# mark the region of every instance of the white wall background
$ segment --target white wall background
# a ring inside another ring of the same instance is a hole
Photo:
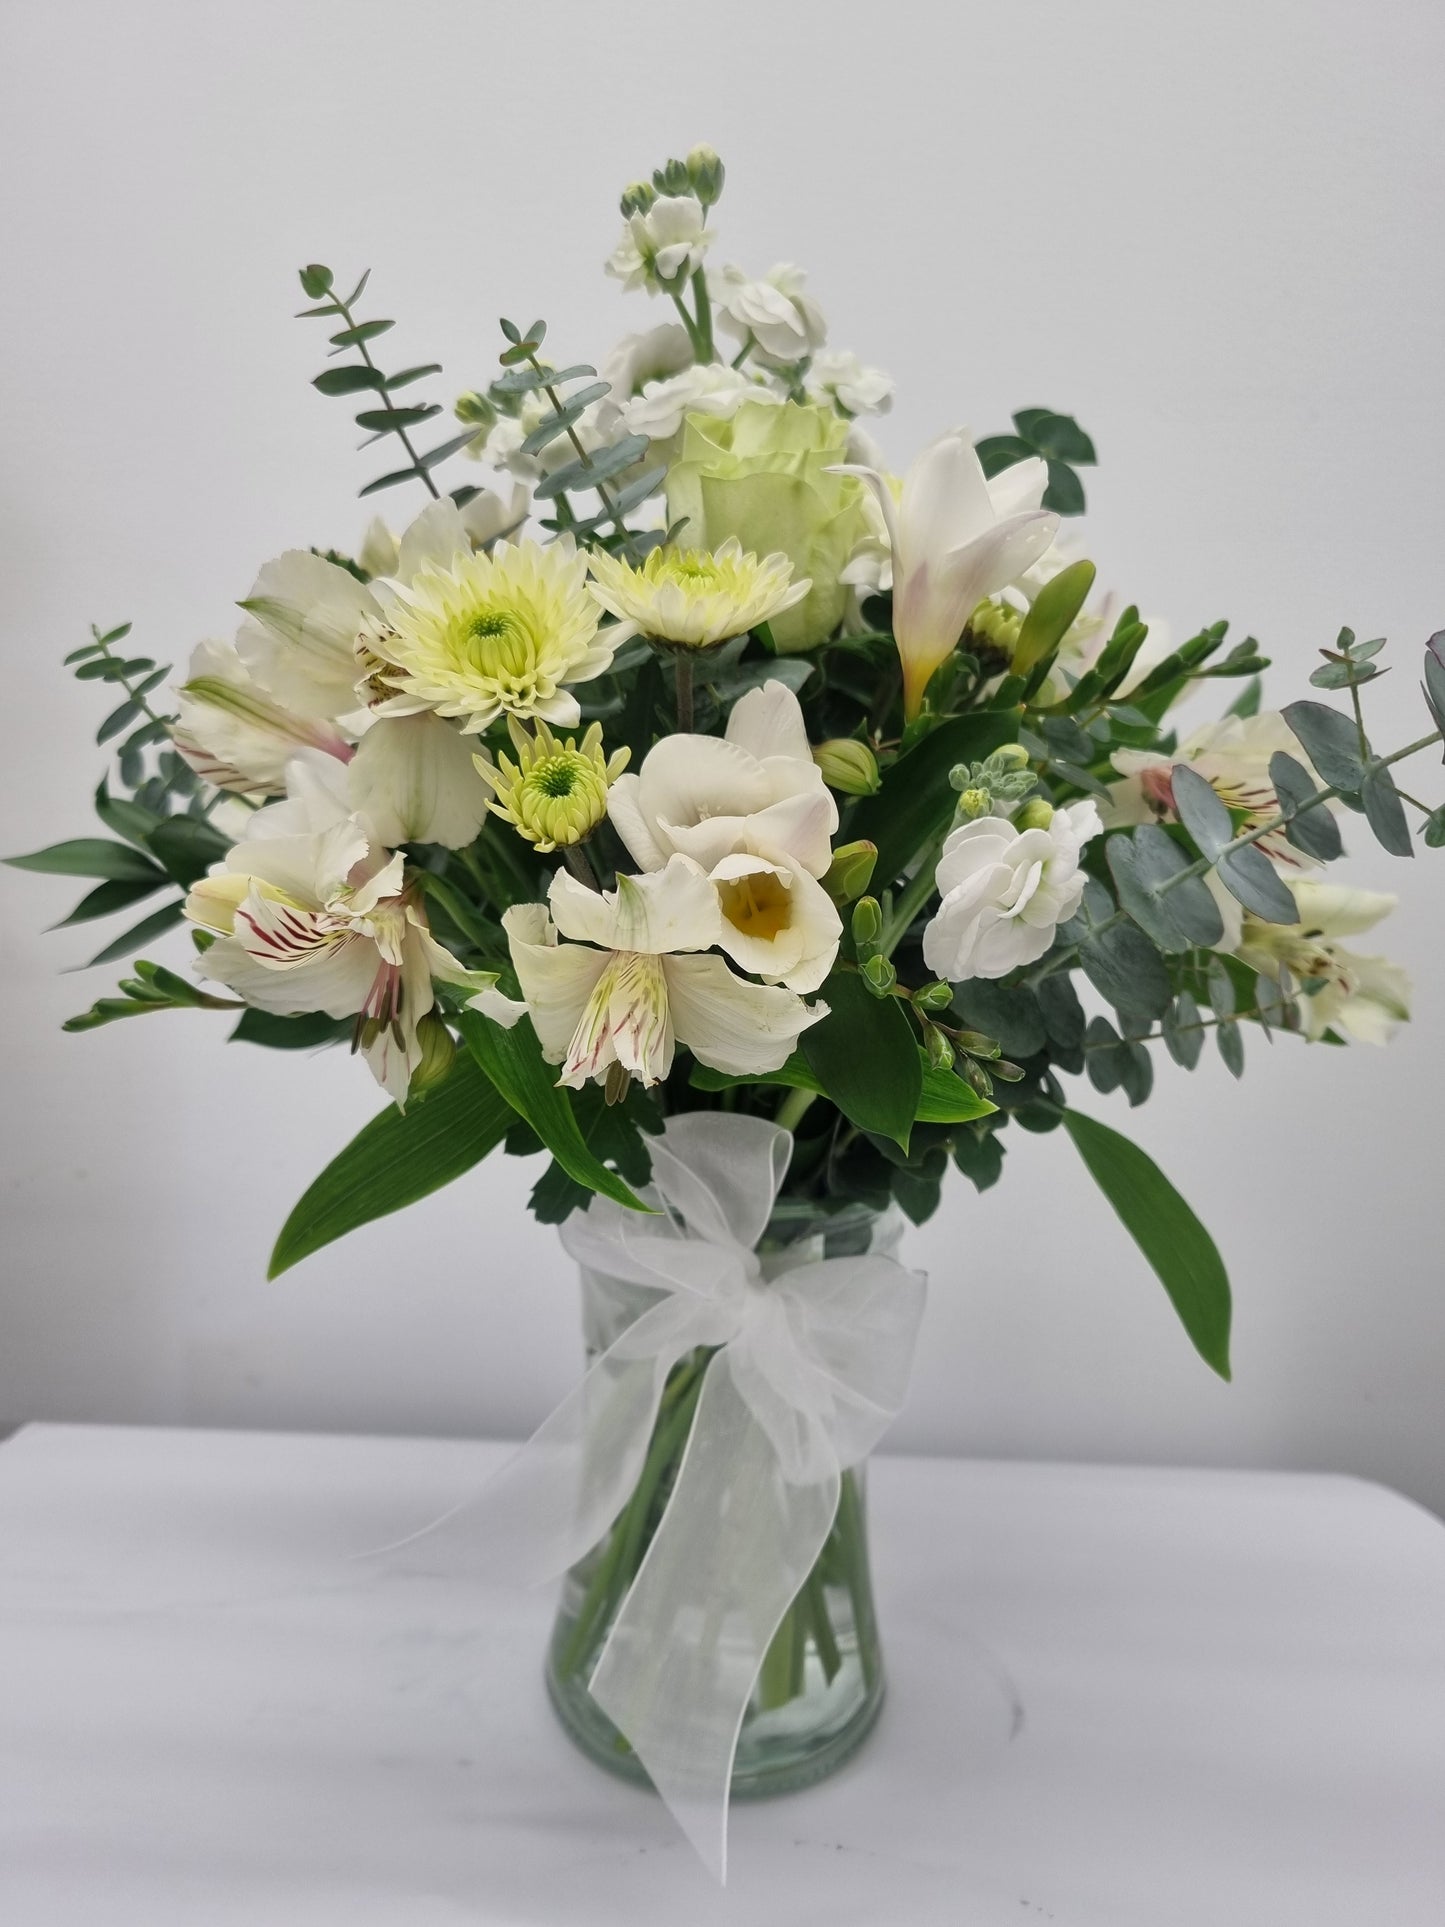
[[[546,313],[567,356],[588,360],[649,315],[600,276],[621,183],[702,137],[727,158],[722,258],[806,263],[839,341],[896,372],[901,398],[882,433],[896,460],[954,421],[996,431],[1018,405],[1075,410],[1102,450],[1089,528],[1102,576],[1183,632],[1222,614],[1265,640],[1285,700],[1342,621],[1401,645],[1376,707],[1382,742],[1417,734],[1416,650],[1445,621],[1440,104],[1445,18],[1433,4],[1076,5],[760,4],[654,11],[613,4],[102,4],[9,2],[0,57],[0,490],[4,849],[89,833],[101,699],[59,668],[90,622],[134,618],[136,644],[163,660],[230,626],[259,561],[299,541],[353,543],[364,519],[347,412],[310,391],[321,331],[293,320],[296,264],[374,265],[374,295],[407,359],[442,359],[457,390],[487,378],[497,313]],[[368,1229],[268,1286],[268,1245],[298,1192],[378,1105],[366,1075],[341,1053],[310,1061],[227,1044],[203,1014],[163,1016],[73,1038],[56,1028],[113,977],[57,974],[98,948],[94,928],[41,936],[77,894],[66,881],[0,871],[4,1112],[0,1425],[36,1417],[515,1434],[534,1423],[575,1373],[574,1293],[555,1241],[523,1209],[531,1172],[502,1159],[408,1214]],[[1092,1109],[1140,1133],[1219,1235],[1237,1291],[1236,1384],[1213,1381],[1062,1138],[1012,1137],[1007,1182],[980,1201],[961,1180],[913,1247],[932,1275],[930,1322],[899,1444],[921,1450],[1352,1469],[1445,1508],[1440,1112],[1445,861],[1396,862],[1361,847],[1356,879],[1409,891],[1385,941],[1416,973],[1419,1018],[1388,1053],[1254,1045],[1242,1087],[1212,1059],[1192,1080],[1166,1064],[1147,1113],[1087,1095]]]

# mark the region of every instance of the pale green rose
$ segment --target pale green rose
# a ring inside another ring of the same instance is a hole
[[[846,461],[848,424],[829,408],[788,402],[781,406],[748,402],[726,419],[698,413],[685,417],[679,454],[668,470],[666,487],[669,524],[688,518],[679,540],[687,548],[715,549],[730,536],[759,557],[781,551],[791,560],[795,579],[809,578],[813,586],[805,600],[771,621],[771,633],[780,652],[795,653],[816,646],[833,633],[842,618],[848,591],[838,579],[865,527],[862,486],[852,477],[826,473],[830,466]]]

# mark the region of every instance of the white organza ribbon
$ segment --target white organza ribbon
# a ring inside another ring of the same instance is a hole
[[[613,1280],[641,1289],[626,1295],[645,1305],[517,1455],[464,1510],[484,1528],[488,1568],[525,1581],[556,1577],[578,1561],[613,1525],[641,1475],[670,1372],[694,1347],[713,1347],[671,1499],[590,1678],[590,1694],[628,1740],[686,1835],[718,1879],[725,1880],[728,1792],[741,1723],[770,1640],[823,1548],[837,1512],[841,1472],[867,1457],[903,1404],[924,1302],[924,1279],[881,1254],[791,1263],[760,1258],[753,1248],[766,1227],[792,1148],[788,1132],[755,1117],[708,1111],[674,1117],[651,1141],[652,1185],[642,1194],[659,1215],[639,1215],[600,1197],[562,1227],[561,1242],[601,1291]]]

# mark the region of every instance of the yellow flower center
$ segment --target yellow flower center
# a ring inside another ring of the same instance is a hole
[[[741,934],[769,942],[791,924],[791,897],[785,882],[772,871],[748,875],[723,882],[719,887],[719,897],[723,915]]]

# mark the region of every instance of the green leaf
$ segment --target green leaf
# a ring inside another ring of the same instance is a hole
[[[1201,877],[1190,877],[1176,884],[1171,881],[1189,867],[1188,859],[1168,833],[1157,825],[1141,825],[1130,835],[1112,835],[1105,844],[1105,854],[1123,907],[1164,951],[1178,953],[1198,945],[1208,947],[1221,939],[1224,927],[1219,909]]]
[[[119,879],[102,882],[82,899],[71,912],[51,928],[62,928],[114,914],[165,886],[168,880],[163,873],[157,872],[148,878],[139,880]]]
[[[98,838],[82,838],[64,842],[30,854],[2,859],[11,867],[48,874],[135,881],[147,880],[164,881],[164,875],[144,854],[132,847]]]
[[[133,844],[143,848],[147,837],[163,819],[158,815],[127,799],[111,798],[107,783],[103,778],[95,793],[94,806],[97,814],[105,825]]]
[[[514,1117],[511,1108],[472,1058],[459,1053],[448,1075],[434,1090],[402,1111],[391,1105],[368,1124],[313,1182],[289,1216],[276,1242],[267,1275],[273,1279],[311,1254],[362,1225],[411,1204],[464,1174],[496,1147]]]
[[[1193,1070],[1199,1062],[1203,1047],[1204,1037],[1198,1006],[1190,991],[1182,990],[1172,1008],[1164,1013],[1162,1027],[1165,1044],[1173,1060],[1185,1069]]]
[[[509,1031],[474,1011],[461,1013],[458,1023],[470,1051],[511,1107],[531,1125],[557,1160],[573,1179],[631,1209],[647,1210],[628,1187],[589,1150],[574,1113],[568,1091],[557,1083],[557,1069],[545,1062],[530,1020],[522,1020]]]
[[[1194,1346],[1208,1365],[1227,1381],[1230,1376],[1229,1349],[1231,1298],[1227,1275],[1215,1245],[1196,1215],[1146,1153],[1120,1134],[1073,1109],[1064,1110],[1063,1124],[1089,1171],[1164,1286]]]
[[[360,411],[355,417],[356,424],[366,430],[375,431],[378,435],[397,432],[420,424],[442,412],[440,404],[433,403],[414,407],[371,409]]]
[[[332,345],[341,348],[351,347],[376,338],[394,327],[395,323],[392,319],[377,319],[347,328],[329,337]]]
[[[86,968],[109,962],[132,953],[181,922],[183,905],[179,899],[163,906],[113,940],[87,962]]]
[[[1427,642],[1423,662],[1423,692],[1437,729],[1445,734],[1445,629],[1434,634]]]
[[[1360,789],[1365,774],[1358,729],[1353,719],[1323,704],[1302,700],[1286,706],[1282,713],[1286,723],[1303,746],[1313,765],[1328,786],[1351,792]]]
[[[102,745],[126,729],[136,716],[142,713],[143,703],[135,697],[130,697],[110,713],[97,731],[96,738],[97,745]]]
[[[148,838],[148,846],[177,883],[187,888],[205,874],[212,864],[220,860],[231,847],[230,841],[209,823],[198,818],[177,815],[164,819]]]
[[[893,881],[917,855],[949,826],[957,798],[948,778],[956,765],[986,758],[994,750],[1015,739],[1018,721],[1017,710],[980,711],[950,719],[936,727],[885,771],[880,793],[862,800],[850,819],[848,837],[874,842],[879,851],[874,877],[879,886]]]
[[[1022,624],[1012,660],[1012,672],[1025,676],[1041,661],[1054,653],[1082,608],[1095,580],[1095,564],[1086,560],[1080,560],[1059,572],[1038,592]]]
[[[1288,925],[1298,921],[1299,913],[1292,894],[1268,858],[1253,844],[1220,856],[1215,871],[1227,889],[1249,910],[1264,921]]]
[[[300,282],[307,297],[313,300],[319,300],[331,292],[334,279],[332,270],[324,265],[312,263],[298,271]]]
[[[605,381],[598,381],[587,385],[568,396],[562,409],[546,417],[524,440],[521,446],[521,453],[530,455],[538,452],[576,423],[592,404],[610,392],[611,384]]]
[[[1013,986],[975,978],[954,988],[954,1004],[968,1026],[996,1041],[1010,1058],[1028,1058],[1044,1050],[1047,1040],[1044,1017],[1034,991],[1022,985]]]
[[[1046,457],[1073,464],[1094,465],[1098,459],[1091,439],[1080,427],[1075,419],[1048,409],[1025,409],[1014,414],[1013,422],[1020,435],[1026,438],[1033,449]]]
[[[1075,516],[1085,513],[1086,499],[1082,483],[1072,467],[1062,461],[1050,460],[1048,464],[1048,484],[1042,497],[1041,506],[1063,516]]]
[[[1303,809],[1319,793],[1310,775],[1301,763],[1284,751],[1278,751],[1270,758],[1269,773],[1281,810],[1295,812],[1285,830],[1287,840],[1305,853],[1325,862],[1335,860],[1343,853],[1339,828],[1327,807],[1320,805]]]
[[[1203,855],[1214,861],[1234,837],[1235,833],[1230,813],[1210,783],[1195,770],[1182,763],[1173,765],[1170,775],[1170,786],[1178,815]]]
[[[1244,1041],[1241,1021],[1236,1020],[1219,1023],[1215,1033],[1219,1055],[1235,1078],[1242,1078],[1244,1070]]]
[[[560,493],[577,488],[586,489],[631,466],[645,455],[649,446],[648,437],[630,434],[611,446],[593,452],[584,460],[573,461],[543,477],[535,486],[534,493],[537,499],[551,499]]]
[[[409,466],[402,469],[390,472],[364,486],[358,493],[363,498],[399,484],[415,479],[420,479],[422,474],[420,469]]]
[[[973,1183],[980,1193],[996,1183],[1001,1175],[1004,1147],[996,1130],[987,1129],[977,1133],[971,1132],[959,1133],[953,1142],[952,1153],[955,1164]]]
[[[1445,804],[1434,811],[1425,824],[1423,834],[1426,846],[1432,848],[1445,847]]]
[[[954,1070],[938,1068],[928,1063],[926,1052],[919,1049],[922,1068],[922,1084],[915,1117],[917,1123],[943,1125],[974,1121],[997,1111],[997,1106],[977,1093]]]
[[[874,997],[856,972],[835,969],[820,993],[829,1008],[829,1016],[805,1030],[801,1039],[802,1052],[830,1100],[860,1129],[894,1140],[906,1151],[922,1092],[922,1067],[918,1045],[898,999]]]
[[[418,468],[426,472],[440,464],[475,440],[477,432],[475,428],[468,428],[418,457]]]
[[[438,373],[442,372],[442,364],[424,364],[410,367],[385,378],[385,385],[388,390],[393,390]]]
[[[1156,947],[1142,929],[1130,921],[1110,922],[1112,904],[1106,889],[1093,880],[1086,888],[1081,911],[1060,930],[1066,941],[1078,944],[1080,965],[1093,984],[1117,1010],[1151,1018],[1161,1016],[1173,997],[1168,972]]]
[[[312,385],[321,393],[328,396],[342,396],[367,391],[384,391],[388,385],[387,378],[378,370],[359,363],[325,370],[313,379]]]
[[[230,1034],[228,1041],[239,1041],[278,1049],[305,1049],[318,1048],[345,1040],[353,1033],[353,1019],[335,1019],[322,1012],[282,1015],[251,1008],[244,1013]]]
[[[1361,798],[1367,820],[1377,839],[1388,852],[1396,856],[1413,857],[1414,850],[1402,802],[1388,770],[1375,765],[1368,772],[1361,787]]]

